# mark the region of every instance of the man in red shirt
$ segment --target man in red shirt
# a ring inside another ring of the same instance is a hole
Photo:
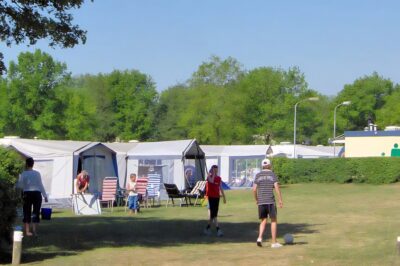
[[[223,197],[223,202],[225,205],[226,201],[224,192],[222,188],[222,180],[220,176],[218,176],[218,166],[214,164],[211,168],[207,177],[206,190],[206,196],[208,199],[209,215],[209,219],[208,224],[204,232],[206,235],[210,235],[211,231],[210,228],[213,221],[215,225],[217,232],[217,236],[223,236],[223,232],[219,227],[217,219],[219,206],[220,196],[221,194]]]

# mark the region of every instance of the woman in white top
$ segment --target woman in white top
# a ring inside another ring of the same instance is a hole
[[[18,187],[23,190],[23,221],[25,228],[25,232],[26,236],[37,235],[37,225],[40,221],[40,215],[39,217],[42,201],[42,195],[47,203],[48,201],[47,196],[42,182],[40,173],[37,171],[32,169],[34,164],[33,158],[27,158],[26,161],[26,170],[21,173],[18,183]],[[32,221],[32,232],[30,227]]]

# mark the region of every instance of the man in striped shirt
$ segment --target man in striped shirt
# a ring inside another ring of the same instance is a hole
[[[262,162],[262,171],[256,175],[253,187],[253,191],[256,202],[258,206],[259,218],[261,220],[259,228],[259,235],[257,241],[257,246],[262,247],[262,238],[267,222],[268,216],[271,220],[271,238],[272,236],[271,245],[272,248],[278,248],[282,246],[281,244],[276,241],[277,227],[277,213],[275,199],[273,192],[274,188],[278,198],[279,207],[282,208],[283,206],[282,198],[279,186],[278,180],[274,173],[271,169],[271,163],[269,159],[264,159]]]

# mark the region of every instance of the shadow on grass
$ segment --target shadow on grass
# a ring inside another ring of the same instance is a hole
[[[212,236],[204,236],[202,232],[206,224],[206,220],[189,220],[179,219],[157,220],[153,218],[135,217],[115,217],[93,216],[91,217],[56,217],[50,221],[42,223],[40,230],[41,234],[37,239],[25,237],[23,241],[23,253],[21,261],[25,263],[40,261],[58,256],[67,256],[74,255],[82,251],[86,251],[98,248],[113,247],[167,247],[196,244],[217,243],[247,243],[254,242],[258,233],[259,222],[224,222],[220,224],[225,236],[217,238],[214,230]],[[315,233],[311,224],[285,224],[279,224],[279,237],[286,233],[297,234],[308,234]],[[265,237],[270,238],[269,226]],[[5,264],[11,261],[0,261]]]

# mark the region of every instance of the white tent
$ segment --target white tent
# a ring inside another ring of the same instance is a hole
[[[127,153],[128,157],[127,174],[136,173],[138,177],[146,176],[149,174],[159,174],[163,183],[173,183],[177,185],[179,189],[187,188],[188,184],[187,180],[193,180],[193,182],[200,180],[204,180],[205,172],[205,155],[195,139],[191,140],[185,140],[171,141],[155,142],[139,143]],[[191,177],[185,177],[185,170],[190,168]]]
[[[87,170],[91,178],[90,183],[89,192],[93,193],[97,193],[101,192],[102,186],[102,180],[107,176],[116,176],[117,172],[117,168],[115,152],[102,144],[97,142],[75,141],[37,140],[14,138],[4,138],[0,140],[0,144],[4,146],[13,148],[25,157],[31,157],[35,160],[34,169],[41,173],[43,183],[50,200],[55,199],[64,199],[69,198],[73,191],[74,179],[79,171],[83,169]]]
[[[206,161],[208,169],[211,165],[215,164],[219,166],[220,171],[219,171],[223,181],[234,187],[243,187],[250,186],[254,180],[255,174],[261,170],[260,167],[261,162],[266,156],[275,157],[273,156],[292,158],[294,149],[293,145],[276,145],[272,146],[266,145],[200,145],[206,155]],[[296,153],[299,158],[310,158],[333,157],[333,147],[296,145]]]
[[[118,172],[117,174],[119,182],[120,187],[124,188],[125,186],[126,188],[126,179],[128,176],[127,167],[127,163],[128,157],[127,155],[128,151],[135,147],[138,143],[136,142],[123,143],[117,142],[113,142],[115,143],[102,143],[106,146],[116,152],[116,159]]]

